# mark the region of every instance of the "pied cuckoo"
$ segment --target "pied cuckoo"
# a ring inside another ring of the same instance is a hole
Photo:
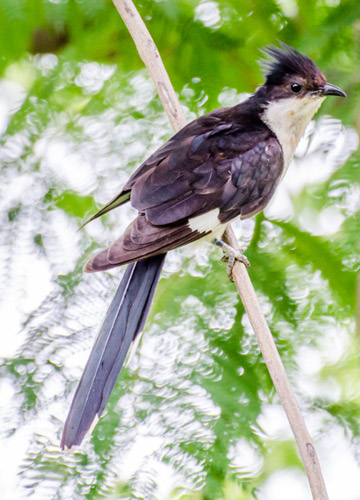
[[[97,213],[88,222],[129,201],[139,213],[121,237],[108,248],[95,255],[84,267],[87,272],[101,271],[125,264],[129,264],[107,313],[78,386],[66,421],[61,444],[64,450],[79,444],[101,415],[109,398],[130,347],[143,328],[167,252],[175,248],[205,237],[223,247],[232,261],[234,257],[246,263],[246,258],[222,243],[221,238],[227,225],[236,218],[245,219],[261,211],[268,204],[291,161],[296,147],[308,124],[327,96],[347,96],[340,88],[327,82],[324,75],[311,59],[282,43],[282,48],[271,46],[264,49],[267,59],[265,66],[265,81],[252,96],[234,107],[220,108],[189,123],[147,159],[132,175],[119,194]]]

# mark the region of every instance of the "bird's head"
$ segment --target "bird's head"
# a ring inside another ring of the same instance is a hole
[[[272,46],[266,47],[262,52],[268,57],[262,61],[266,80],[263,86],[266,92],[269,101],[273,101],[292,98],[300,101],[305,98],[320,99],[330,95],[346,97],[345,92],[335,85],[328,83],[323,73],[311,59],[285,44],[281,44],[282,48]]]
[[[326,96],[339,96],[346,97],[345,92],[335,85],[328,83],[323,73],[311,59],[285,44],[280,48],[273,46],[266,47],[263,52],[268,58],[262,61],[265,77],[265,82],[257,91],[253,97],[262,110],[261,117],[278,138],[284,149],[285,163],[289,162],[296,146],[310,121],[323,102]]]

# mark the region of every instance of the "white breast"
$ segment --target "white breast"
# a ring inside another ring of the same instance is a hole
[[[261,117],[264,122],[274,132],[282,147],[284,158],[284,170],[286,171],[291,161],[296,148],[300,139],[303,135],[312,118],[323,102],[324,98],[317,96],[309,96],[307,97],[293,97],[272,102],[268,105]]]

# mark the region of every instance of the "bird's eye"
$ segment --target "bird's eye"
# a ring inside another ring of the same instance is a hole
[[[302,87],[302,85],[298,83],[292,83],[291,85],[291,89],[293,93],[297,94],[301,91]]]

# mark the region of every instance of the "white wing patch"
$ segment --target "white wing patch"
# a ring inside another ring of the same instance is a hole
[[[199,216],[194,217],[189,219],[188,224],[192,231],[197,231],[201,233],[205,233],[211,231],[212,231],[216,228],[221,224],[218,217],[220,211],[218,208],[210,211]]]
[[[194,231],[198,231],[201,233],[211,233],[206,235],[200,239],[210,241],[214,238],[221,238],[228,224],[221,223],[218,217],[220,210],[218,209],[214,209],[206,213],[196,217],[190,218],[188,223],[190,228]]]

